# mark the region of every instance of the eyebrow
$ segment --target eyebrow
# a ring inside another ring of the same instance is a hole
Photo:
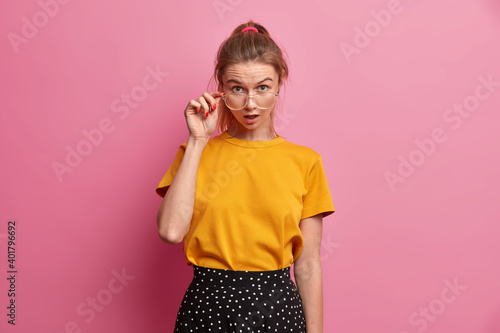
[[[228,83],[233,82],[237,84],[241,84],[242,83],[234,79],[230,79],[225,83]],[[258,84],[260,84],[266,81],[267,80],[274,81],[270,78],[266,78],[257,83]]]

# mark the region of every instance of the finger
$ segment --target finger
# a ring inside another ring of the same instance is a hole
[[[219,105],[219,104],[221,100],[224,95],[224,92],[215,92],[211,94],[213,95],[211,96],[214,96],[215,104],[218,109]]]
[[[213,92],[209,94],[212,98],[211,100],[212,106],[215,105],[217,105],[222,98],[224,94],[223,92]]]
[[[203,93],[202,97],[205,101],[207,106],[208,106],[208,110],[209,112],[211,107],[212,109],[214,102],[214,101],[213,97],[209,94],[205,92],[206,93]]]
[[[189,104],[190,109],[191,109],[195,112],[199,112],[199,110],[201,106],[202,105],[198,102],[194,100],[191,100]]]
[[[220,101],[224,95],[224,92],[220,91],[222,92],[218,92],[214,93],[216,94],[215,99],[216,97],[217,101]]]
[[[197,99],[199,100],[197,100],[201,105],[201,109],[200,107],[199,112],[201,112],[205,113],[205,114],[209,112],[210,108],[207,102],[203,96]]]
[[[218,103],[222,97],[224,93],[222,92],[212,92],[211,94],[207,93],[203,94],[203,95],[209,104],[211,105],[212,109],[216,109]]]
[[[215,98],[220,97],[225,93],[221,92],[213,92],[209,94]]]

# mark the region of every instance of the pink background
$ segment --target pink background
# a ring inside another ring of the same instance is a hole
[[[325,332],[411,333],[416,332],[495,333],[500,331],[499,159],[500,53],[500,2],[492,0],[390,1],[176,1],[70,1],[55,8],[55,0],[0,2],[1,56],[1,129],[0,272],[1,332],[171,332],[180,302],[192,276],[192,268],[186,265],[181,245],[165,245],[157,234],[156,216],[161,200],[154,190],[188,133],[183,113],[188,100],[197,98],[207,89],[217,48],[237,25],[252,19],[264,25],[288,53],[292,78],[282,97],[283,109],[275,124],[280,134],[290,141],[313,148],[322,154],[336,213],[324,219],[322,258],[324,280]],[[7,326],[7,221],[16,219],[17,327]],[[86,149],[88,154],[59,180],[52,166],[54,161],[65,165],[66,147]],[[141,87],[150,67],[164,73],[150,91]],[[97,143],[85,146],[84,132],[101,127],[107,131]],[[120,98],[131,93],[138,99],[130,108]],[[123,273],[130,277],[121,284],[113,277]],[[11,42],[13,35],[26,40],[17,46]],[[391,186],[386,177],[388,173],[400,180]],[[93,297],[99,299],[95,311],[88,303]],[[466,104],[463,113],[454,112],[454,108]],[[26,28],[35,20],[37,31]],[[215,9],[225,3],[225,13]],[[341,51],[350,46],[351,55]]]

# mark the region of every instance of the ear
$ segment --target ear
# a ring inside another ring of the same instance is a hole
[[[217,76],[218,86],[218,91],[222,91],[223,89],[223,81],[222,76],[217,75],[219,76]]]

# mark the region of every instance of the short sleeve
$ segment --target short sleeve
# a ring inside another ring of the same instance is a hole
[[[161,180],[156,189],[156,193],[163,198],[172,182],[177,171],[180,165],[184,155],[187,145],[187,141],[180,145],[178,149],[174,159],[169,168]]]
[[[324,217],[331,215],[335,210],[333,204],[329,187],[323,165],[321,156],[319,156],[309,173],[306,181],[307,185],[307,191],[303,198],[303,209],[301,219],[303,219],[322,213]]]

